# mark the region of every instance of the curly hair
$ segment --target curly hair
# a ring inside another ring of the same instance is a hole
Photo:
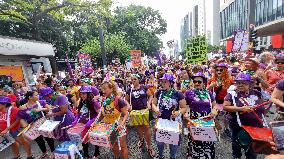
[[[221,75],[223,89],[228,89],[231,85],[232,83],[231,82],[233,79],[228,70],[228,68],[224,68],[224,70]],[[213,76],[211,79],[212,82],[217,82],[218,79],[216,71],[214,69]]]
[[[120,95],[119,94],[118,87],[116,83],[117,82],[115,82],[111,80],[106,80],[108,81],[103,81],[103,84],[102,82],[101,86],[105,84],[111,89],[112,89],[113,92],[112,93],[116,96]]]

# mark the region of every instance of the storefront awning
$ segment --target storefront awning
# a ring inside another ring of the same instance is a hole
[[[261,37],[268,36],[276,35],[279,34],[283,34],[284,32],[284,18],[283,18],[276,20],[263,25],[259,26],[255,28],[257,31],[257,35]]]
[[[16,38],[1,36],[0,37],[0,55],[21,55],[40,56],[53,56],[55,55],[53,46],[49,43],[42,42],[30,40],[28,40]]]

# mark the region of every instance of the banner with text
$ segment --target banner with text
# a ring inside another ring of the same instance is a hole
[[[208,50],[207,52],[208,45],[207,40],[205,36],[197,36],[190,39],[187,44],[186,53],[186,60],[187,64],[195,64],[207,61],[208,59]]]
[[[13,77],[12,78],[12,81],[21,81],[25,78],[24,77],[22,69],[22,66],[0,66],[0,75],[4,75]]]
[[[132,68],[133,67],[140,67],[141,65],[142,60],[141,55],[142,54],[141,50],[132,50],[130,51],[131,57]]]
[[[81,70],[84,76],[85,75],[93,72],[93,70],[91,58],[90,54],[80,53],[78,53],[78,59]]]

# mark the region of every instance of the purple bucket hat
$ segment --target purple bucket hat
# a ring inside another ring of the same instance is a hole
[[[191,77],[193,78],[200,77],[205,81],[207,81],[207,79],[205,75],[201,72],[199,72],[195,74]]]
[[[40,95],[43,97],[53,93],[54,91],[49,87],[44,88],[40,89]]]
[[[223,63],[220,63],[215,66],[216,67],[223,67],[228,68],[227,64]]]
[[[248,74],[242,73],[240,74],[239,74],[235,80],[236,81],[251,81],[251,76]]]
[[[81,93],[92,93],[92,90],[91,86],[82,86],[79,91]]]
[[[7,103],[11,103],[11,99],[5,96],[0,96],[0,103],[7,104]]]
[[[165,73],[162,78],[159,79],[162,80],[167,80],[171,82],[174,82],[174,78],[175,79],[173,75],[169,73]]]
[[[232,67],[231,72],[232,75],[235,75],[239,73],[239,68],[237,67]]]

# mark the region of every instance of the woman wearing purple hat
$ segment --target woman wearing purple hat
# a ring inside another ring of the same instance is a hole
[[[74,126],[78,123],[82,123],[85,124],[85,127],[87,130],[96,119],[100,111],[100,104],[94,98],[94,96],[93,91],[91,86],[82,86],[79,91],[80,94],[78,95],[80,96],[78,108],[78,115],[77,115],[75,120],[72,125]],[[82,143],[83,148],[84,158],[90,158],[88,148],[89,150],[89,144],[87,143]],[[94,156],[97,157],[99,156],[99,147],[97,146],[95,146],[95,152]]]
[[[74,120],[74,116],[69,107],[69,103],[70,104],[67,97],[61,94],[57,95],[55,95],[53,90],[51,88],[47,87],[46,88],[42,88],[40,91],[40,95],[45,99],[48,104],[49,105],[53,106],[52,112],[46,115],[48,117],[53,117],[55,121],[63,121],[63,122],[60,126],[64,127],[67,126],[71,125]],[[58,140],[62,140],[64,141],[69,139],[66,131],[64,131],[64,135]]]
[[[176,117],[180,123],[181,121],[181,115],[186,113],[185,112],[187,111],[186,102],[182,93],[178,91],[173,88],[174,82],[174,78],[173,74],[165,73],[161,79],[160,77],[162,88],[157,91],[154,96],[153,103],[152,107],[153,111],[159,115],[159,118],[171,120],[173,119],[176,120]],[[179,145],[174,145],[170,144],[170,159],[175,159],[178,146]],[[163,155],[165,143],[162,143],[157,141],[157,144],[159,152],[159,157],[163,159]]]
[[[28,91],[25,95],[25,99],[27,102],[27,103],[21,106],[17,117],[17,120],[21,120],[22,124],[24,120],[25,125],[26,128],[27,124],[31,124],[44,116],[43,112],[45,111],[46,112],[50,110],[48,108],[44,108],[46,105],[46,101],[44,100],[39,100],[37,91]],[[38,159],[45,158],[48,154],[45,144],[45,140],[46,141],[50,148],[50,149],[52,153],[55,149],[54,144],[54,140],[51,138],[45,138],[42,136],[40,136],[35,139],[35,140],[43,154]]]
[[[251,75],[242,73],[237,76],[235,80],[236,84],[236,90],[229,92],[225,98],[224,105],[224,110],[229,111],[232,117],[229,122],[230,127],[232,132],[232,156],[235,158],[241,158],[242,154],[240,143],[238,141],[238,135],[241,130],[241,126],[246,125],[244,126],[249,126],[263,128],[261,127],[267,126],[263,115],[265,110],[261,107],[257,109],[253,109],[253,107],[263,103],[262,94],[253,88],[253,83],[251,77]],[[256,159],[257,155],[252,150],[250,146],[245,152],[246,158],[251,159]],[[255,110],[255,113],[251,112]]]
[[[142,85],[140,85],[140,81],[139,80],[141,79],[139,75],[137,74],[133,74],[132,77],[133,88],[127,91],[126,99],[130,104],[132,108],[132,110],[139,110],[150,109],[151,107],[150,103],[152,102],[152,98],[153,94],[151,92],[146,86]],[[151,130],[149,125],[136,125],[138,126],[134,126],[139,136],[139,140],[137,144],[137,145],[141,149],[144,143],[144,137],[147,144],[149,155],[152,157],[154,157],[155,153],[152,147],[151,142]]]
[[[0,96],[0,137],[1,137],[5,135],[6,136],[8,132],[15,140],[16,142],[15,141],[12,145],[12,150],[14,155],[14,159],[20,159],[21,157],[21,155],[19,151],[19,146],[22,145],[27,154],[27,159],[33,159],[31,147],[30,143],[21,135],[19,135],[21,130],[20,126],[20,122],[16,120],[18,113],[19,109],[11,105],[11,101],[8,97],[4,96]]]
[[[193,82],[193,87],[195,88],[186,91],[185,93],[185,97],[186,101],[189,106],[189,114],[188,120],[190,121],[194,119],[198,119],[203,117],[207,117],[209,119],[214,119],[218,114],[218,112],[216,108],[216,103],[215,99],[211,93],[206,89],[207,78],[205,76],[202,72],[200,72],[192,76]],[[211,159],[215,158],[215,146],[214,142],[204,141],[196,141],[189,137],[189,142],[188,144],[189,148],[188,150],[189,158],[196,159],[202,158],[203,156],[207,156],[207,158]],[[189,121],[189,127],[190,125],[191,121],[190,123]]]

